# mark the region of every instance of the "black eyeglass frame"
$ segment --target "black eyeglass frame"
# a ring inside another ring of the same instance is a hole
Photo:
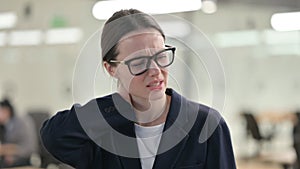
[[[151,56],[141,56],[134,58],[126,60],[121,61],[113,60],[108,61],[111,63],[116,63],[123,64],[127,65],[130,72],[133,76],[137,76],[142,74],[146,72],[149,68],[151,64],[151,60],[154,60],[157,65],[161,68],[165,68],[169,66],[174,62],[175,54],[176,47],[167,45],[165,45],[166,48],[158,52]],[[134,61],[135,60],[140,59],[142,58],[146,58],[147,60],[146,69],[139,73],[133,73],[130,67],[130,62]],[[170,63],[164,66],[162,66],[158,63],[156,59],[159,54],[170,50],[171,50],[173,55],[172,59]]]

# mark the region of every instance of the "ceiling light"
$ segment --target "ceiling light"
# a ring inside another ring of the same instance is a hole
[[[0,32],[0,46],[5,46],[6,42],[6,33],[4,32]]]
[[[164,31],[164,32],[167,36],[176,37],[184,37],[190,34],[191,30],[190,26],[184,22],[178,21],[165,21],[163,22],[159,22],[159,24]]]
[[[24,30],[22,31],[15,31],[11,32],[8,41],[9,39],[9,44],[13,46],[24,46],[37,45],[41,44],[42,38],[42,32],[39,30]]]
[[[284,45],[280,44],[281,45],[274,45],[266,46],[266,50],[268,55],[277,56],[286,56],[291,55],[289,56],[293,55],[298,56],[300,55],[300,51],[299,44],[288,44]]]
[[[212,14],[216,12],[217,10],[216,0],[203,0],[202,3],[202,11],[207,14]]]
[[[108,1],[98,1],[93,7],[92,11],[93,15],[96,19],[103,20],[108,19],[113,13],[122,9],[127,9],[134,8],[150,14],[162,14],[171,13],[182,12],[199,10],[201,7],[201,0],[151,0],[153,1],[145,0],[112,0]]]
[[[251,46],[257,45],[260,43],[259,32],[258,32],[254,30],[247,30],[245,31],[237,31],[227,32],[217,33],[214,38],[218,46],[219,47],[223,48],[232,47]]]
[[[7,29],[12,28],[16,25],[17,19],[17,17],[15,13],[13,12],[7,12],[3,13],[0,13],[0,29]]]
[[[271,30],[267,30],[263,31],[263,34],[264,42],[269,45],[286,44],[296,44],[300,45],[300,32],[296,31],[280,32],[276,31],[269,29]]]
[[[56,28],[58,29],[53,29],[49,30],[46,32],[46,36],[45,43],[48,44],[66,44],[75,43],[79,42],[82,37],[82,33],[81,29],[77,28]]]
[[[300,12],[290,12],[288,13],[277,13],[272,15],[271,20],[271,25],[274,30],[279,31],[293,31],[300,30],[300,24],[299,20],[300,16]]]

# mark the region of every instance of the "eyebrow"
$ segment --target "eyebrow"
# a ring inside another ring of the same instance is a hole
[[[163,50],[167,49],[167,47],[164,47],[160,48],[149,48],[143,49],[133,52],[125,57],[124,59],[127,60],[129,60],[135,57],[144,56],[152,56],[159,52],[163,51]],[[150,52],[152,53],[148,54],[149,49],[151,49]]]
[[[161,52],[165,50],[166,49],[168,48],[150,48],[153,49],[158,49],[154,51],[150,51],[151,53],[152,54],[143,53],[135,55],[132,56],[138,57],[141,56],[139,57],[148,56],[152,56],[156,55],[156,54]]]

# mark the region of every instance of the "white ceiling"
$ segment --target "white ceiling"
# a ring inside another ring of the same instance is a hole
[[[66,20],[67,26],[77,26],[81,27],[85,30],[94,29],[100,23],[92,17],[91,11],[92,5],[97,1],[93,0],[44,0],[40,1],[36,0],[12,0],[8,1],[4,0],[0,0],[1,3],[0,8],[0,12],[11,11],[16,12],[19,17],[16,29],[31,29],[35,28],[42,29],[48,29],[55,18],[56,17],[60,17]],[[204,17],[208,19],[212,18],[213,20],[221,23],[226,21],[228,17],[243,17],[244,22],[246,22],[247,26],[257,26],[258,22],[260,22],[255,20],[264,19],[261,15],[269,15],[275,12],[293,11],[299,9],[300,5],[300,0],[218,0],[218,12],[212,15],[207,15],[200,11],[198,12],[192,12],[192,14],[184,13],[186,14],[179,14],[187,19],[194,19],[191,21],[199,20]],[[204,26],[210,30],[214,29],[214,23],[209,23]],[[228,29],[226,25],[232,24],[236,21],[233,20],[227,20],[232,23],[223,23],[223,29]],[[237,29],[246,29],[246,27],[237,27]]]

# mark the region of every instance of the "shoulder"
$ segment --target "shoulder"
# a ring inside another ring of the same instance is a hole
[[[86,116],[90,114],[102,112],[110,112],[111,106],[113,106],[113,102],[112,95],[114,94],[112,94],[101,97],[95,98],[90,100],[86,103],[84,104],[74,103],[70,109],[67,109],[59,111],[56,115],[67,115],[71,114],[74,115],[78,115],[76,116],[83,114]],[[104,114],[106,113],[101,113]]]
[[[18,137],[20,137],[20,135],[28,134],[28,132],[34,132],[34,125],[30,118],[27,117],[27,115],[21,116],[14,116],[7,125],[6,128],[8,131],[13,133],[16,134],[18,133]]]
[[[132,107],[117,93],[113,93],[105,96],[96,98],[89,101],[89,102],[82,106],[78,104],[76,104],[73,106],[75,111],[77,115],[83,114],[88,115],[86,114],[95,115],[101,113],[101,115],[105,118],[109,118],[112,116],[119,115],[119,114],[118,110],[127,111],[132,111]]]
[[[211,120],[215,119],[219,119],[222,118],[221,114],[215,109],[207,105],[203,104],[193,101],[190,100],[181,95],[174,90],[172,89],[167,89],[167,91],[166,93],[172,97],[171,107],[175,108],[181,112],[178,113],[182,113],[186,114],[189,119],[192,118],[196,117],[197,118],[197,122],[202,122],[208,118],[212,119]]]
[[[48,131],[52,133],[53,131],[60,132],[59,129],[67,127],[73,129],[77,131],[83,131],[82,127],[82,123],[84,122],[89,123],[89,121],[94,119],[99,116],[99,112],[101,112],[99,106],[103,104],[105,108],[106,106],[104,105],[109,105],[111,99],[111,95],[108,95],[103,97],[93,99],[82,105],[77,103],[73,104],[71,108],[58,111],[57,113],[50,118],[44,122],[41,132],[43,132],[47,130],[44,129],[50,129]]]
[[[201,104],[202,103],[197,103],[190,101],[189,100],[189,104],[195,106],[193,107],[197,107],[197,111],[194,111],[195,114],[196,112],[196,115],[190,114],[193,113],[193,112],[188,112],[190,113],[189,116],[193,116],[196,117],[195,123],[193,129],[199,131],[200,128],[202,133],[204,131],[208,131],[212,134],[218,127],[222,126],[226,123],[223,118],[219,111],[207,105]]]
[[[192,101],[177,93],[173,90],[169,88],[169,94],[171,91],[172,99],[174,99],[173,105],[174,104],[177,105],[177,109],[179,110],[178,116],[177,118],[187,119],[181,121],[185,121],[185,125],[184,128],[189,129],[191,129],[187,131],[191,134],[195,134],[198,135],[203,132],[208,132],[210,135],[214,133],[218,128],[223,127],[227,128],[226,123],[223,118],[221,114],[215,109],[207,105]],[[175,107],[174,105],[172,106]]]
[[[196,134],[199,139],[198,138],[199,143],[203,143],[210,140],[218,140],[222,139],[222,140],[230,138],[230,132],[226,122],[220,113],[220,112],[213,108],[202,104],[192,102],[190,103],[198,106],[198,108],[197,117],[193,126],[190,132],[190,134]]]
[[[21,116],[16,116],[12,117],[9,123],[9,125],[11,125],[21,129],[24,127],[22,126],[25,126],[27,118],[25,120],[25,116],[19,117]]]

